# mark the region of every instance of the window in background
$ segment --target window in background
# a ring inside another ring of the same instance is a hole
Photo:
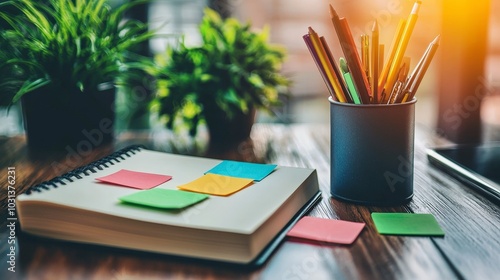
[[[203,9],[207,4],[207,0],[157,0],[149,2],[147,5],[140,6],[131,13],[130,16],[141,21],[147,21],[150,25],[150,29],[157,31],[157,36],[150,41],[140,52],[143,55],[153,57],[162,54],[166,51],[167,46],[176,46],[180,40],[184,40],[189,45],[194,45],[200,43],[200,36],[198,32],[197,27],[203,15]],[[136,85],[128,88],[122,88],[117,92],[116,109],[116,128],[119,132],[125,129],[147,129],[153,127],[162,127],[158,120],[149,113],[149,103],[154,95],[154,80],[145,73],[141,73],[138,77],[145,77],[132,82]]]
[[[201,38],[198,31],[198,25],[203,15],[203,10],[207,5],[207,0],[163,0],[161,1],[153,1],[149,6],[149,20],[152,29],[160,28],[159,33],[160,37],[152,40],[150,44],[152,54],[163,53],[169,44],[175,44],[183,36],[187,45],[195,45],[200,43]]]

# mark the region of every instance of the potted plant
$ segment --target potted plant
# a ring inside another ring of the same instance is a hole
[[[125,19],[124,12],[147,1],[133,1],[112,9],[106,4],[106,0],[49,0],[45,1],[23,0],[12,0],[0,3],[0,19],[7,27],[0,30],[1,48],[0,53],[1,61],[0,70],[9,73],[0,77],[1,95],[12,103],[21,100],[24,120],[29,147],[62,148],[70,144],[83,152],[94,146],[110,141],[113,137],[115,84],[120,80],[126,81],[128,63],[138,63],[130,61],[128,55],[136,45],[152,37],[154,31],[149,31],[147,24]]]
[[[281,65],[285,57],[285,49],[268,42],[269,28],[259,31],[252,31],[250,22],[244,24],[233,18],[223,19],[213,10],[206,8],[203,18],[199,26],[202,42],[200,46],[187,47],[182,40],[177,48],[168,47],[165,55],[157,58],[157,67],[154,75],[157,80],[157,94],[151,106],[168,128],[173,130],[188,129],[190,136],[196,136],[200,124],[206,124],[209,134],[209,149],[224,149],[249,139],[257,108],[269,112],[273,106],[279,105],[279,94],[285,92],[290,82],[284,75],[280,74]]]

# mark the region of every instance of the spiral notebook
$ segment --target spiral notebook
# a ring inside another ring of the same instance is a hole
[[[172,154],[149,150],[138,146],[131,146],[88,165],[33,187],[17,197],[18,216],[22,231],[34,235],[73,242],[86,243],[194,258],[248,265],[261,265],[284,238],[287,230],[321,198],[315,169],[278,166],[266,177],[228,196],[208,195],[208,198],[188,207],[172,210],[137,206],[121,202],[120,198],[141,191],[133,188],[107,185],[95,179],[122,170],[129,170],[170,175],[171,179],[155,187],[155,189],[177,190],[178,186],[195,180],[222,162],[221,160]]]

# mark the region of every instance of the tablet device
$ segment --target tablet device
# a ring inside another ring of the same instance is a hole
[[[448,173],[459,180],[481,192],[490,198],[495,204],[500,205],[500,143],[490,143],[492,144],[470,145],[459,145],[447,147],[427,149],[427,155],[430,163]]]

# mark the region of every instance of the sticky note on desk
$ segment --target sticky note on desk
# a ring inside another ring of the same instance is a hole
[[[170,180],[173,176],[166,175],[156,174],[141,172],[134,171],[122,169],[122,170],[116,172],[109,175],[98,178],[96,180],[106,183],[134,188],[139,189],[150,189]]]
[[[336,220],[305,216],[299,220],[295,226],[287,233],[287,236],[324,242],[343,244],[352,244],[363,230],[365,223],[353,222],[340,220]]]
[[[136,192],[132,194],[124,196],[119,198],[120,201],[133,204],[151,207],[166,209],[180,209],[197,203],[209,197],[207,195],[201,194],[176,190],[165,189],[157,188],[154,189],[146,190]]]
[[[189,191],[208,194],[214,195],[225,196],[229,195],[238,191],[248,186],[253,183],[252,179],[239,178],[214,174],[205,174],[199,178],[192,181],[186,184],[178,186],[179,189]]]
[[[208,171],[204,174],[216,174],[235,177],[253,179],[251,180],[259,181],[263,179],[267,176],[275,169],[277,165],[273,164],[267,164],[253,163],[225,160]]]
[[[432,214],[408,213],[372,213],[371,215],[377,230],[380,234],[391,235],[404,235],[427,236],[444,236],[445,234],[435,218]]]

